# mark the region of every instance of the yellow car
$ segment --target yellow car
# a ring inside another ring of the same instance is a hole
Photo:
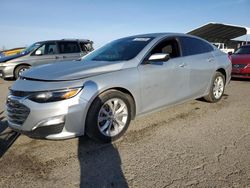
[[[4,56],[8,56],[17,54],[24,50],[26,48],[23,47],[19,47],[21,48],[15,48],[8,50],[6,50],[2,51],[2,53]]]

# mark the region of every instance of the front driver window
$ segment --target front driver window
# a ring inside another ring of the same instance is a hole
[[[154,47],[154,48],[150,53],[150,55],[158,53],[163,53],[167,54],[166,53],[170,55],[170,59],[171,58],[179,57],[180,56],[178,44],[176,40],[174,39],[170,40],[166,40],[162,42],[161,42]]]
[[[36,51],[39,51],[40,49],[41,53],[40,55],[47,55],[56,54],[57,50],[56,49],[56,44],[54,43],[46,43],[44,44],[37,49]]]

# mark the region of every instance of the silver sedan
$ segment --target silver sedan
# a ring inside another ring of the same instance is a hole
[[[80,61],[58,63],[34,68],[24,73],[12,86],[7,99],[6,106],[9,126],[13,129],[34,138],[61,139],[69,138],[86,134],[96,140],[103,142],[109,142],[117,139],[125,133],[132,119],[138,116],[193,99],[204,97],[208,102],[218,102],[222,97],[225,87],[229,83],[231,76],[231,65],[228,56],[204,40],[190,35],[170,33],[158,33],[133,36],[119,39],[109,43],[87,55]]]

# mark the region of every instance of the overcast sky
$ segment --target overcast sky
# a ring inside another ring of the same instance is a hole
[[[111,40],[121,37],[136,34],[156,32],[187,32],[195,28],[210,22],[216,22],[247,26],[250,27],[250,0],[208,0],[204,1],[196,0],[175,0],[171,1],[161,0],[73,0],[69,1],[57,0],[44,0],[40,1],[22,0],[0,0],[0,13],[1,17],[0,30],[0,47],[12,48],[22,46],[26,46],[41,40],[69,38],[85,38],[93,40],[96,48]]]

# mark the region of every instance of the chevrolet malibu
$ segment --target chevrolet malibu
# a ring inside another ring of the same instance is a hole
[[[34,138],[63,139],[80,136],[85,134],[98,141],[105,142],[110,142],[117,139],[123,135],[127,129],[131,120],[138,116],[193,99],[204,97],[208,102],[218,102],[222,97],[225,87],[230,81],[232,68],[228,56],[204,40],[190,35],[166,33],[158,33],[133,36],[119,39],[109,43],[87,55],[80,61],[64,62],[37,67],[26,72],[13,84],[7,97],[6,108],[9,127],[19,132]]]

